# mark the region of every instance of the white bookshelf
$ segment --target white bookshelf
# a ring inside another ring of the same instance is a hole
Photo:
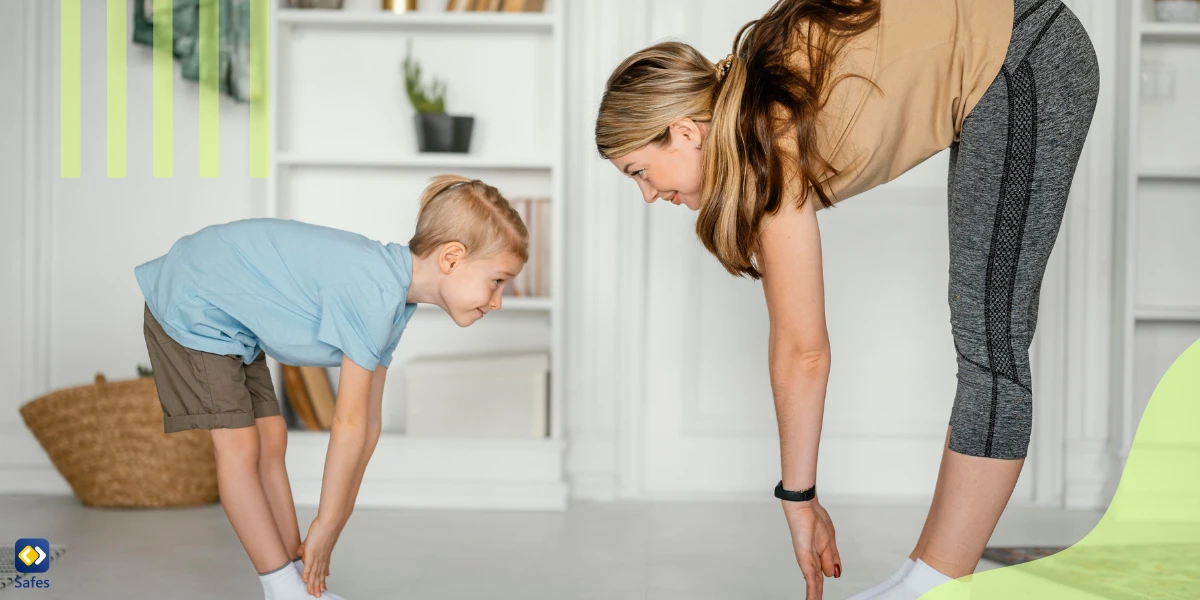
[[[1119,18],[1118,115],[1117,205],[1116,232],[1117,248],[1114,359],[1115,437],[1121,457],[1127,455],[1142,413],[1156,384],[1176,357],[1200,336],[1200,173],[1200,71],[1200,23],[1156,23],[1153,0],[1122,0],[1121,10],[1126,18]]]
[[[421,12],[398,14],[380,11],[378,0],[347,0],[344,10],[301,10],[285,8],[280,0],[271,17],[271,87],[272,173],[267,182],[266,214],[348,229],[382,241],[406,243],[415,226],[419,195],[432,175],[454,173],[484,179],[510,198],[546,197],[551,208],[549,297],[503,297],[502,307],[468,328],[458,328],[439,308],[421,305],[415,313],[395,353],[385,392],[384,432],[364,479],[358,506],[437,507],[530,510],[565,509],[563,398],[563,291],[564,157],[563,16],[561,0],[548,2],[544,13],[444,13],[423,0]],[[507,440],[413,438],[387,415],[402,415],[404,364],[416,356],[543,351],[550,355],[549,436],[539,439]],[[426,78],[435,75],[448,82],[447,112],[476,117],[471,150],[468,154],[418,154],[410,106],[404,91],[401,65],[409,39]],[[317,506],[328,433],[294,430],[289,435],[288,467],[296,503]]]
[[[544,33],[552,32],[558,21],[555,14],[541,13],[424,12],[394,13],[382,11],[351,10],[311,10],[279,9],[278,23],[295,27],[355,27],[418,28],[422,29],[439,28],[455,31],[476,30],[528,31]]]
[[[1139,21],[1141,37],[1148,39],[1200,39],[1200,23],[1170,23],[1149,21],[1153,18],[1153,13],[1145,13],[1137,16],[1144,17]]]
[[[276,162],[280,165],[302,167],[384,168],[407,169],[460,169],[516,171],[551,171],[554,167],[553,161],[548,159],[522,159],[510,157],[487,157],[446,153],[430,154],[410,156],[389,156],[381,154],[372,155],[368,154],[290,153],[278,155]]]
[[[1143,179],[1148,180],[1186,180],[1200,181],[1200,165],[1193,167],[1144,167],[1138,171],[1138,176]]]

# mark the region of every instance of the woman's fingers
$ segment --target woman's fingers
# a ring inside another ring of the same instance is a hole
[[[821,570],[824,576],[833,577],[838,574],[835,568],[836,563],[834,559],[834,555],[832,550],[832,546],[826,546],[819,556]]]
[[[818,568],[817,561],[815,556],[810,555],[806,560],[802,560],[800,565],[806,584],[806,600],[820,600],[822,596],[823,586],[823,576]]]

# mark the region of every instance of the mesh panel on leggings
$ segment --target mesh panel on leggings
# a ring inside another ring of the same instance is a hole
[[[990,362],[993,372],[991,415],[985,452],[990,454],[995,423],[998,395],[997,374],[1020,383],[1012,342],[1011,319],[1015,280],[1031,193],[1033,173],[1036,160],[1037,106],[1036,85],[1029,61],[1022,61],[1012,74],[1006,67],[1002,72],[1009,90],[1009,134],[1002,182],[987,269],[985,328]]]

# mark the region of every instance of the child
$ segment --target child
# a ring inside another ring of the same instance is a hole
[[[136,267],[135,274],[145,298],[144,332],[168,433],[191,429],[211,429],[221,502],[233,528],[260,577],[266,600],[287,600],[320,596],[338,599],[324,587],[331,551],[352,511],[365,469],[379,438],[382,390],[393,352],[418,302],[438,305],[462,328],[501,306],[501,292],[527,262],[528,233],[518,214],[496,189],[477,180],[444,174],[435,178],[422,195],[416,231],[408,246],[374,241],[357,234],[288,220],[254,219],[207,227],[176,242],[166,255]],[[263,354],[290,365],[341,366],[335,412],[325,464],[318,512],[302,544],[285,465],[286,430]]]

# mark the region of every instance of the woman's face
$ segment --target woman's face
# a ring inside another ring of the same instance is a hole
[[[693,210],[699,210],[701,192],[703,187],[702,150],[708,124],[695,122],[690,119],[683,119],[670,126],[670,142],[664,146],[652,143],[621,157],[609,160],[613,165],[636,182],[646,202],[653,203],[659,198],[677,205],[682,204]]]

